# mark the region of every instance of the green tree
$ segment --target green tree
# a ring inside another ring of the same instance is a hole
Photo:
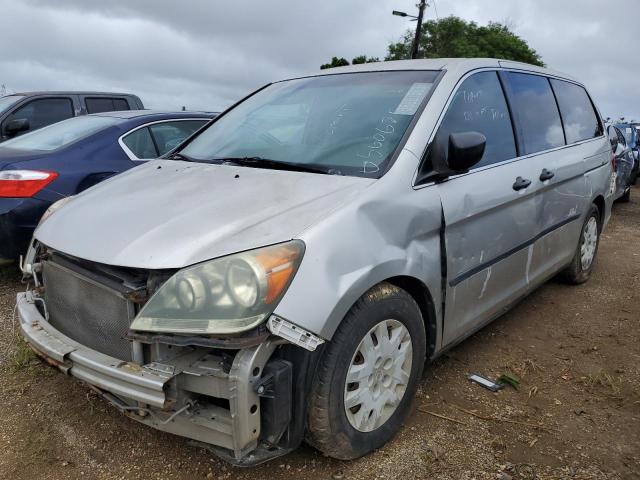
[[[333,57],[331,62],[320,66],[320,70],[331,68],[350,65],[350,63],[344,58]],[[379,62],[381,60],[377,57],[368,57],[365,55],[361,55],[352,59],[351,65]]]
[[[353,58],[351,64],[353,65],[378,62],[381,60],[377,57],[368,57],[365,55],[360,55],[360,56]]]
[[[507,26],[496,22],[491,22],[486,26],[480,26],[474,22],[468,22],[458,17],[452,16],[437,20],[426,21],[423,25],[418,57],[423,58],[489,57],[519,61],[541,66],[545,66],[540,55],[528,45],[526,41],[511,32]],[[414,36],[414,31],[408,30],[399,42],[393,43],[388,46],[388,53],[384,60],[410,59],[411,48]]]
[[[349,64],[349,62],[344,58],[333,57],[330,63],[324,64],[320,66],[320,70],[331,68],[350,65]]]

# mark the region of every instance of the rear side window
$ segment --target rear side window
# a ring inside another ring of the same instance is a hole
[[[602,134],[602,129],[593,105],[585,89],[578,85],[564,81],[551,79],[551,83],[556,96],[562,117],[565,131],[566,139],[569,144],[597,137]]]
[[[160,156],[165,154],[177,147],[197,130],[206,123],[206,120],[185,120],[183,121],[165,122],[152,125],[149,128],[157,149]]]
[[[125,99],[121,98],[99,97],[88,97],[84,99],[88,114],[126,110],[130,110],[128,103]]]
[[[114,111],[121,111],[130,110],[128,102],[124,99],[119,98],[115,98],[114,97],[113,102]]]
[[[134,131],[122,139],[124,143],[137,159],[145,159],[156,158],[158,155],[153,139],[149,130],[149,128],[145,127]]]
[[[516,157],[516,149],[511,119],[502,88],[496,72],[481,72],[467,78],[456,92],[454,98],[447,111],[434,140],[440,146],[439,151],[445,151],[450,134],[474,131],[483,134],[487,140],[483,157],[476,167],[488,165]]]
[[[506,74],[513,99],[512,104],[522,138],[523,154],[530,154],[566,145],[560,116],[554,95],[548,79],[542,76],[509,72]]]

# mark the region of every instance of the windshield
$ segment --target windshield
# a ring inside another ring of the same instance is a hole
[[[114,117],[90,116],[81,116],[62,121],[2,143],[2,147],[10,148],[20,150],[27,150],[50,151],[66,146],[77,140],[81,139],[98,131],[121,121],[121,119]]]
[[[16,95],[10,95],[8,96],[0,97],[0,113],[1,113],[16,103],[23,98],[24,98],[24,96]]]
[[[432,71],[391,71],[330,75],[286,81],[273,84],[241,103],[195,137],[180,153],[189,160],[202,161],[230,158],[258,158],[255,166],[260,167],[259,158],[288,164],[313,167],[329,173],[378,178],[381,174],[422,103],[432,88],[438,72]]]

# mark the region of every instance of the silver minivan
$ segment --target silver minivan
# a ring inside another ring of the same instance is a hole
[[[168,157],[144,164],[52,207],[40,225],[22,267],[35,287],[16,298],[23,338],[49,363],[81,380],[126,415],[149,426],[189,438],[236,464],[253,465],[293,450],[304,440],[331,457],[350,460],[380,447],[398,431],[408,413],[425,364],[500,315],[550,277],[560,273],[572,284],[586,282],[593,271],[600,233],[610,217],[613,187],[612,150],[599,114],[584,86],[563,74],[519,63],[488,59],[433,59],[352,66],[269,84],[234,105]]]

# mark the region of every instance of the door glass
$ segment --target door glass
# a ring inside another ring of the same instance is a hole
[[[602,131],[601,126],[592,103],[585,89],[578,85],[563,81],[551,79],[551,83],[557,98],[564,125],[566,137],[569,144],[593,138],[601,135]]]
[[[112,98],[96,97],[94,98],[86,98],[85,102],[88,114],[107,112],[114,110]]]
[[[129,110],[128,102],[122,98],[98,97],[93,97],[89,98],[84,98],[88,114],[107,112]]]
[[[513,97],[513,108],[518,120],[523,142],[524,154],[529,154],[558,147],[566,144],[557,105],[548,79],[542,76],[509,72],[507,77]]]
[[[139,159],[145,159],[156,158],[159,156],[148,128],[147,127],[136,130],[123,138],[123,141],[132,153]]]
[[[455,94],[454,98],[447,111],[434,140],[445,151],[450,134],[474,131],[483,134],[487,140],[484,155],[476,167],[492,164],[516,157],[516,150],[512,124],[505,98],[496,72],[482,72],[473,75],[465,80]]]
[[[68,98],[47,98],[32,101],[18,109],[6,118],[5,124],[13,120],[21,119],[25,119],[29,121],[29,130],[32,131],[74,116],[72,101]]]
[[[114,111],[123,111],[130,110],[128,103],[125,99],[119,98],[114,98],[113,101],[113,105]]]
[[[626,140],[624,136],[620,130],[616,127],[614,127],[615,129],[615,131],[618,137],[618,141],[621,145],[622,147],[626,148],[627,144]]]
[[[151,125],[149,128],[157,146],[159,155],[163,155],[171,150],[175,148],[202,126],[206,123],[206,120],[188,120],[182,121],[167,122]]]

